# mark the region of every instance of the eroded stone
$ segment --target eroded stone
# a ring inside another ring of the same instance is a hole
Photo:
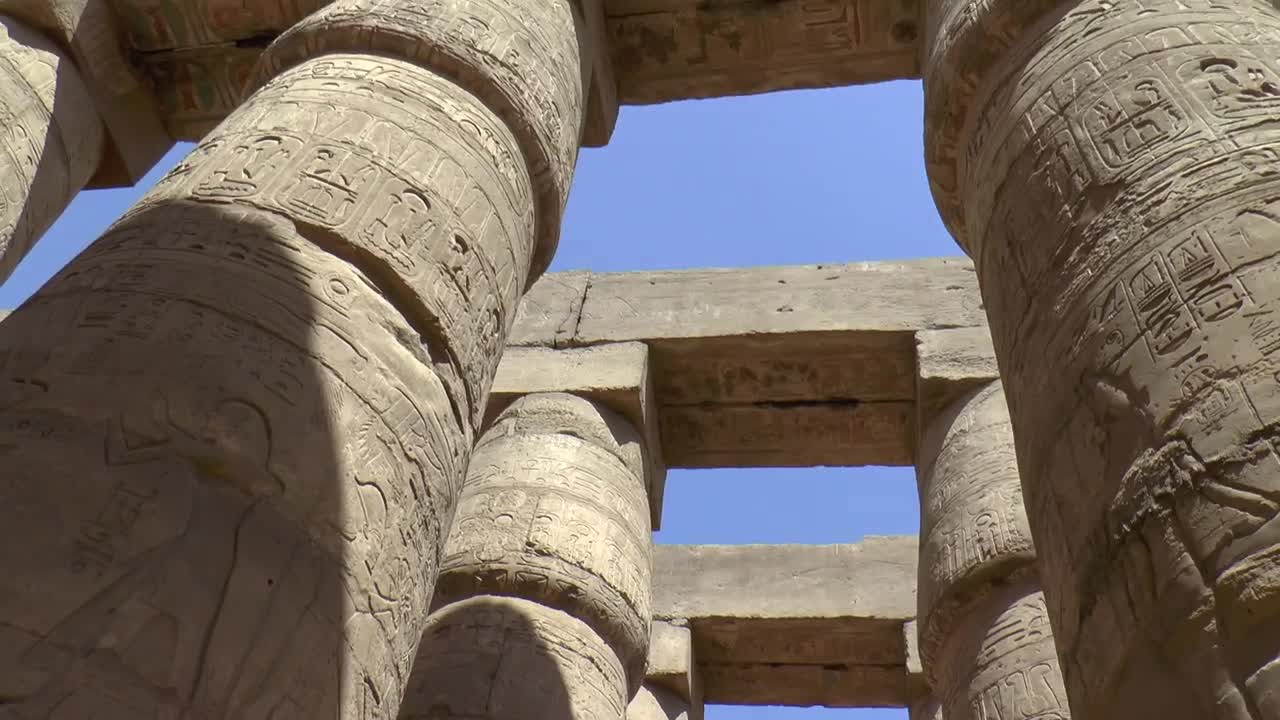
[[[488,390],[528,274],[533,250],[533,205],[531,184],[515,140],[504,124],[474,97],[436,75],[404,62],[370,56],[334,54],[296,66],[268,84],[160,181],[132,213],[182,197],[209,204],[257,207],[292,218],[306,238],[356,263],[381,292],[394,299],[417,331],[405,341],[419,345],[437,364],[452,368],[465,390],[458,407],[477,426],[483,416]]]
[[[948,720],[984,720],[988,718],[1034,718],[1046,720],[1067,720],[1071,717],[1052,633],[1037,575],[1033,572],[1021,572],[998,587],[981,603],[975,604],[963,623],[957,624],[941,644],[935,659],[936,692],[941,701],[942,715]]]
[[[943,717],[940,704],[931,696],[926,696],[912,703],[909,708],[909,720],[943,720]]]
[[[620,414],[644,435],[645,478],[652,527],[655,531],[660,527],[666,476],[665,455],[661,444],[660,413],[654,392],[649,349],[644,343],[616,343],[604,345],[557,350],[543,347],[507,347],[494,379],[486,416],[491,419],[516,399],[533,393],[564,392],[595,401]]]

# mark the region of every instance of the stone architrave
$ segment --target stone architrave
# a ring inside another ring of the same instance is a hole
[[[393,718],[423,630],[444,539],[490,385],[520,295],[552,255],[582,119],[582,48],[570,0],[524,4],[501,0],[435,4],[337,2],[264,56],[280,70],[121,220],[0,327],[0,678],[3,713],[24,717]],[[300,57],[294,41],[305,34],[312,56]]]
[[[1082,718],[1255,718],[1280,716],[1280,456],[1276,445],[1280,415],[1280,317],[1280,122],[1280,8],[1265,0],[982,0],[932,0],[925,65],[927,141],[931,180],[945,219],[976,264],[1013,421],[1045,591],[1073,708]]]
[[[11,16],[0,14],[0,282],[4,281],[97,170],[103,151],[105,131],[83,78],[68,54],[26,23]]]
[[[926,678],[947,720],[1065,720],[1070,717],[1055,647],[1035,567],[1035,550],[1027,524],[1008,413],[998,381],[965,394],[929,421],[921,436],[919,469],[921,533],[918,593],[920,648]]]
[[[580,717],[621,719],[644,678],[650,635],[652,558],[643,433],[626,419],[594,402],[567,393],[525,395],[504,410],[476,446],[446,547],[433,604],[431,627],[420,648],[416,672],[401,718],[434,718],[433,708],[446,708],[444,717],[470,717],[502,720]],[[520,617],[503,622],[527,625],[533,643],[547,651],[514,650],[502,665],[518,677],[524,664],[534,676],[545,663],[563,664],[560,635],[578,637],[574,664],[591,670],[562,674],[558,685],[546,688],[542,703],[517,702],[527,691],[500,682],[454,682],[459,668],[469,667],[492,649],[468,647],[471,635],[454,626],[474,623],[474,603],[491,604],[498,598],[519,598],[523,604],[508,611]],[[470,654],[478,659],[445,663],[439,657]]]

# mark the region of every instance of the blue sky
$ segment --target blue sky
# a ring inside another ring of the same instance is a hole
[[[794,92],[623,109],[611,145],[582,153],[553,270],[584,269],[611,271],[846,262],[961,254],[939,220],[928,191],[923,162],[922,96],[919,82],[896,82],[856,88]],[[657,540],[669,543],[851,543],[864,535],[916,533],[918,521],[913,472],[902,468],[823,468],[810,470],[729,470],[673,471],[668,478],[664,525]],[[0,290],[0,309],[16,306],[98,235],[189,147],[176,148],[137,188],[83,193]],[[907,717],[904,711],[758,708],[708,708],[707,720],[887,720]]]

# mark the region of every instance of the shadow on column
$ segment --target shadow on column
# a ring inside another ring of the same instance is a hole
[[[398,720],[620,720],[625,714],[623,666],[608,645],[589,626],[566,613],[535,602],[514,597],[483,595],[447,605],[431,614],[407,688]]]
[[[303,239],[288,221],[265,212],[171,201],[142,207],[120,222],[0,326],[0,718],[342,718],[393,717],[424,620],[439,550],[469,437],[421,339],[364,275]]]

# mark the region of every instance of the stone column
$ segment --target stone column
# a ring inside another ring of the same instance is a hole
[[[443,542],[496,364],[521,293],[552,255],[583,114],[579,26],[570,1],[367,2],[338,1],[268,49],[264,68],[282,68],[113,228],[0,327],[0,659],[0,692],[5,710],[26,717],[393,718],[426,620]]]
[[[97,170],[104,150],[104,129],[84,80],[69,55],[45,36],[15,17],[0,14],[0,282],[4,281]]]
[[[1280,294],[1280,65],[1280,9],[1265,0],[985,0],[932,0],[925,75],[930,173],[938,203],[952,230],[976,262],[1013,422],[1045,589],[1073,708],[1081,718],[1280,718],[1280,547],[1276,530],[1280,505],[1278,301]]]
[[[644,678],[650,628],[651,546],[643,435],[628,421],[592,401],[568,394],[540,394],[521,397],[502,413],[476,447],[448,541],[428,627],[414,669],[415,678],[400,718],[485,718],[491,720],[586,718],[620,720]]]
[[[1058,660],[1035,565],[1035,548],[1027,525],[1008,414],[999,382],[969,392],[931,419],[922,432],[918,460],[921,514],[921,536],[918,592],[920,647],[926,678],[947,720],[1065,720],[1069,715]]]

